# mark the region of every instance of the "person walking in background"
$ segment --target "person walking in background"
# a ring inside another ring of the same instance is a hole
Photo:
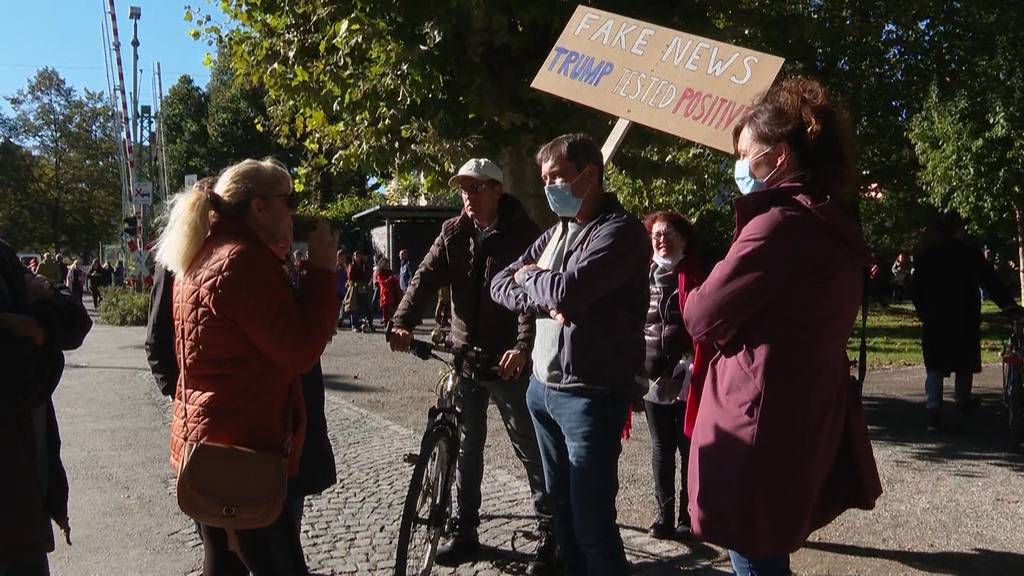
[[[84,271],[80,269],[78,259],[74,259],[68,267],[65,283],[73,295],[81,300],[84,294],[85,276]]]
[[[700,387],[711,356],[703,345],[695,345],[683,325],[682,310],[688,294],[703,281],[704,273],[697,251],[693,227],[681,214],[674,212],[656,212],[648,216],[644,223],[650,235],[653,253],[649,276],[650,301],[645,324],[646,352],[643,375],[650,387],[644,398],[644,407],[651,438],[651,456],[657,513],[648,533],[657,538],[689,538],[690,532],[686,475],[684,471],[677,501],[675,487],[677,450],[684,470],[688,462],[689,440],[683,429],[689,385]]]
[[[337,265],[338,269],[337,276],[337,293],[340,302],[345,302],[348,282],[347,269],[349,265],[349,257],[344,251],[340,250],[337,253]],[[344,324],[345,312],[342,306],[337,322],[337,327],[342,328]]]
[[[363,252],[357,249],[347,270],[348,286],[346,290],[345,311],[349,314],[351,327],[353,332],[360,332],[364,330],[364,322],[369,309],[370,289],[370,273]]]
[[[937,432],[943,428],[943,387],[945,378],[955,372],[955,406],[962,415],[976,408],[977,402],[972,396],[973,374],[981,372],[980,326],[981,318],[981,302],[979,289],[983,288],[990,299],[1006,311],[1019,315],[1021,310],[979,249],[968,241],[961,217],[951,213],[942,216],[934,223],[925,247],[914,259],[915,264],[912,287],[914,307],[923,326],[922,349],[926,373],[925,381],[927,426],[930,431]]]
[[[411,260],[407,249],[402,249],[399,253],[400,262],[399,275],[399,286],[403,293],[407,290],[416,268]]]
[[[53,284],[57,286],[61,285],[71,287],[67,282],[68,274],[68,270],[72,262],[70,258],[63,256],[59,251],[55,255],[55,260],[59,270],[59,280]]]
[[[403,293],[399,285],[398,279],[392,271],[388,258],[381,258],[378,262],[378,270],[377,279],[378,285],[377,290],[379,294],[380,302],[380,306],[382,313],[382,321],[385,326],[390,322],[402,298]]]
[[[112,287],[114,284],[114,270],[108,259],[103,265],[101,269],[101,287]]]
[[[49,281],[51,285],[57,287],[65,285],[65,276],[61,274],[60,267],[49,252],[44,252],[43,258],[38,267],[36,273]]]
[[[64,366],[64,351],[76,349],[82,344],[92,325],[80,299],[76,299],[41,275],[33,276],[23,266],[10,246],[0,239],[0,364],[3,374],[0,390],[0,451],[4,456],[4,470],[0,477],[0,574],[7,576],[44,576],[49,574],[47,554],[55,549],[52,522],[62,529],[66,543],[71,544],[71,528],[68,511],[69,485],[60,454],[61,442],[52,396],[61,379]]]
[[[380,300],[380,291],[379,276],[381,263],[383,256],[375,258],[371,274],[371,296],[369,302],[369,308],[366,325],[370,332],[375,332],[374,322],[378,313],[381,309]]]
[[[114,270],[114,285],[119,288],[124,286],[125,280],[125,268],[123,260],[119,259]]]
[[[322,220],[308,238],[310,260],[296,293],[282,265],[292,243],[292,212],[296,203],[289,171],[275,160],[245,160],[223,171],[211,192],[197,187],[172,199],[169,220],[157,243],[157,261],[176,276],[172,291],[175,342],[179,374],[171,432],[171,469],[183,471],[193,448],[209,441],[259,451],[287,454],[289,484],[293,484],[303,450],[307,418],[300,375],[316,363],[333,333],[338,307],[335,272],[337,241]],[[200,523],[204,550],[203,575],[223,574],[234,565],[234,551],[252,574],[307,575],[294,509],[286,505],[277,519],[264,528],[234,531],[230,548],[227,531]]]
[[[897,254],[891,269],[892,275],[892,303],[898,305],[903,303],[904,295],[912,274],[912,268],[910,263],[907,258],[905,253],[901,252]]]
[[[642,372],[645,352],[643,327],[649,300],[646,272],[650,264],[651,241],[642,224],[626,212],[616,197],[604,191],[603,182],[604,161],[599,146],[585,134],[563,135],[544,145],[536,155],[550,208],[562,220],[543,234],[519,259],[497,274],[491,284],[491,297],[512,311],[537,314],[537,334],[532,356],[533,372],[527,392],[527,404],[534,421],[541,452],[547,490],[554,502],[556,537],[568,575],[624,575],[630,571],[615,517],[621,435],[630,405],[644,395],[636,379]]]
[[[862,300],[863,272],[870,260],[855,213],[850,131],[844,111],[832,103],[825,88],[812,79],[790,78],[778,82],[741,117],[732,134],[736,153],[735,179],[742,196],[735,200],[736,227],[731,248],[704,282],[687,295],[683,316],[686,327],[696,342],[717,346],[698,404],[688,402],[688,410],[697,409],[691,440],[688,485],[693,533],[703,540],[727,548],[737,576],[790,575],[790,554],[802,546],[810,534],[850,508],[872,509],[881,489],[856,381],[851,382],[846,348]]]
[[[91,294],[94,306],[94,310],[98,310],[101,299],[101,294],[100,290],[103,285],[103,277],[102,268],[98,259],[94,259],[87,274],[87,278],[88,288]]]

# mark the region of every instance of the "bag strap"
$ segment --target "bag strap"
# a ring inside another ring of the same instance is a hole
[[[870,297],[870,275],[868,270],[864,270],[861,312],[860,347],[858,361],[858,376],[856,382],[857,396],[862,397],[863,385],[866,377],[867,363],[866,327]]]
[[[188,448],[190,434],[188,430],[188,424],[186,388],[186,373],[185,366],[186,362],[185,349],[185,341],[183,328],[184,322],[182,321],[182,326],[176,326],[176,340],[178,333],[182,335],[179,341],[179,360],[180,364],[179,371],[179,382],[177,386],[183,411],[183,426],[185,433],[185,439],[182,448],[182,453],[179,459],[179,473],[182,464],[186,459],[185,452]]]

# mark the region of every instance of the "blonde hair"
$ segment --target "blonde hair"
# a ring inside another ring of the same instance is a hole
[[[290,193],[293,181],[285,165],[274,159],[268,158],[263,160],[247,159],[229,167],[221,173],[212,189],[206,181],[197,182],[191,189],[178,194],[169,201],[167,223],[158,239],[156,249],[156,261],[175,274],[183,274],[189,267],[208,235],[213,217],[212,213],[239,216],[245,215],[250,200],[255,197]]]

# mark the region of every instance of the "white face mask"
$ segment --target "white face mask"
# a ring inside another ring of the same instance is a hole
[[[665,257],[655,253],[652,258],[655,263],[666,270],[673,270],[684,257],[684,252],[680,251],[678,254]]]

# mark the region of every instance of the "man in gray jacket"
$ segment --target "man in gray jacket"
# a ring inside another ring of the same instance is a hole
[[[537,314],[532,376],[526,400],[535,423],[547,487],[555,507],[555,534],[568,574],[623,575],[629,571],[616,521],[616,502],[621,433],[631,401],[643,395],[636,387],[635,376],[641,372],[645,354],[644,325],[649,295],[646,274],[652,252],[644,225],[626,212],[615,196],[603,192],[603,157],[595,142],[581,133],[558,137],[540,149],[537,158],[550,207],[562,220],[542,235],[519,260],[495,276],[491,285],[491,297],[513,311]]]

